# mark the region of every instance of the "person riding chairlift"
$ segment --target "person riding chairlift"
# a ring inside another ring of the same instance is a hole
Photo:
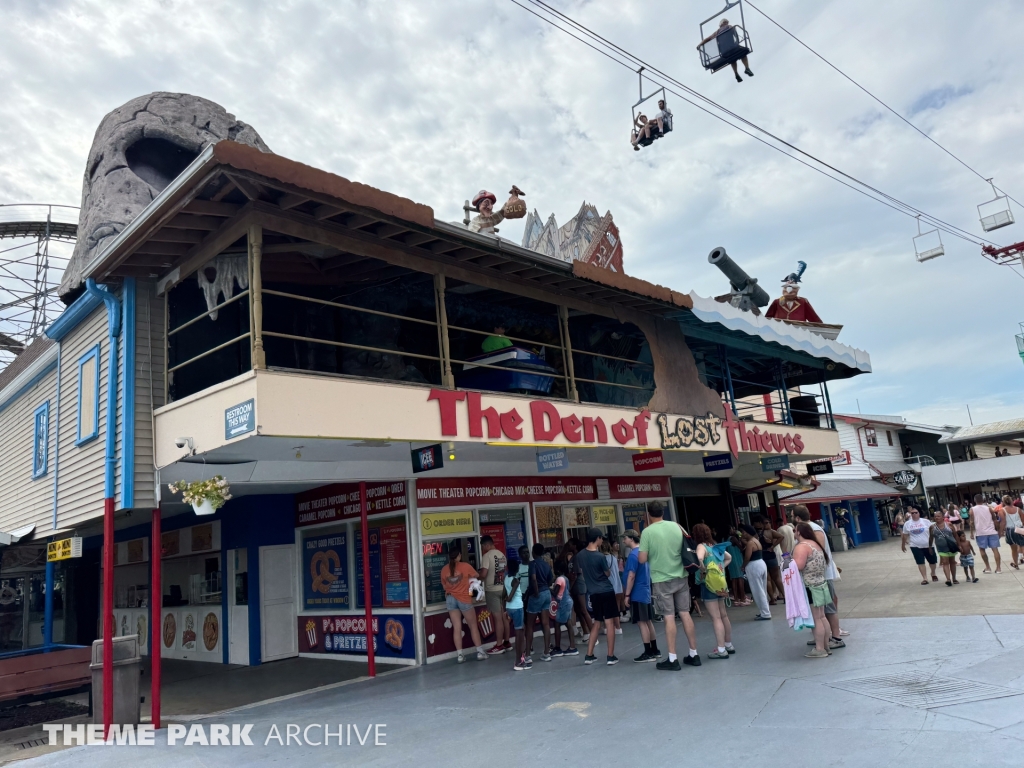
[[[664,99],[660,99],[658,103],[659,111],[651,121],[642,113],[635,118],[631,141],[635,150],[639,152],[640,146],[648,146],[656,139],[663,136],[672,129],[672,122],[673,116]],[[652,127],[656,127],[656,131],[652,131]]]
[[[722,35],[729,33],[734,27],[729,23],[728,19],[723,18],[720,23],[719,28],[712,34],[700,42],[697,48],[699,50],[707,43]],[[741,57],[744,67],[744,73],[751,77],[755,75],[749,68],[747,56],[745,55]],[[730,61],[737,82],[743,82],[738,72],[737,61]]]

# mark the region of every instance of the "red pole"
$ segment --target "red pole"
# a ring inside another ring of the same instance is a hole
[[[114,520],[114,498],[105,498],[104,503],[104,533],[103,594],[101,619],[103,646],[103,664],[102,671],[104,740],[108,739],[113,719],[113,613],[114,591]]]
[[[372,608],[371,576],[370,571],[368,521],[366,490],[366,482],[359,482],[362,544],[362,567],[364,578],[363,600],[365,609],[366,636],[367,640],[368,673],[370,677],[375,677],[374,633],[372,623],[373,619]]]
[[[150,653],[151,659],[151,722],[156,729],[160,730],[161,698],[162,609],[162,577],[161,572],[162,562],[161,509],[153,509],[151,541],[151,585],[150,589],[151,623]]]

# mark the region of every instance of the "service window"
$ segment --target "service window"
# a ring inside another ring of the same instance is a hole
[[[557,506],[535,505],[534,509],[538,532],[538,541],[548,550],[560,550],[565,543],[566,539],[563,528],[561,507]]]
[[[425,512],[420,514],[421,533],[423,540],[421,558],[422,556],[424,579],[424,598],[427,609],[445,604],[445,595],[441,582],[441,570],[448,562],[449,548],[458,546],[462,554],[462,561],[479,570],[479,532],[473,510]]]

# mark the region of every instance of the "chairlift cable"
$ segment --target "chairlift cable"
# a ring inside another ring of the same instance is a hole
[[[615,62],[635,73],[637,65],[641,65],[648,71],[656,74],[731,117],[768,136],[796,152],[850,180],[851,184],[787,152],[782,148],[757,136],[654,79],[650,74],[644,75],[650,82],[666,88],[668,92],[747,135],[788,156],[806,166],[868,197],[912,218],[922,216],[929,223],[942,231],[978,246],[991,243],[881,191],[790,143],[698,92],[598,34],[540,0],[526,0],[534,5],[542,8],[613,51],[616,56],[598,47],[557,23],[553,20],[526,7],[516,0],[510,0],[515,4]],[[623,61],[621,57],[628,57],[631,61]]]
[[[978,171],[937,141],[931,136],[893,108],[811,47],[751,2],[746,0],[746,4],[838,73],[891,113],[916,131],[972,173],[987,183],[991,184],[991,178]],[[1024,209],[1024,205],[1003,190],[997,190]]]

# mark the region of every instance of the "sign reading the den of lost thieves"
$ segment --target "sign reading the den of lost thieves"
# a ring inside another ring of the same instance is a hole
[[[802,433],[785,431],[786,425],[755,424],[737,420],[729,407],[724,409],[725,419],[710,412],[702,416],[678,416],[661,413],[653,415],[647,408],[635,413],[534,400],[528,403],[500,401],[507,410],[501,411],[495,406],[486,407],[480,392],[431,389],[427,401],[436,403],[443,439],[477,439],[573,446],[615,445],[633,448],[660,448],[664,450],[729,450],[735,457],[741,452],[787,454],[802,454],[806,448]]]
[[[225,439],[229,440],[255,430],[255,402],[253,398],[225,410]]]

